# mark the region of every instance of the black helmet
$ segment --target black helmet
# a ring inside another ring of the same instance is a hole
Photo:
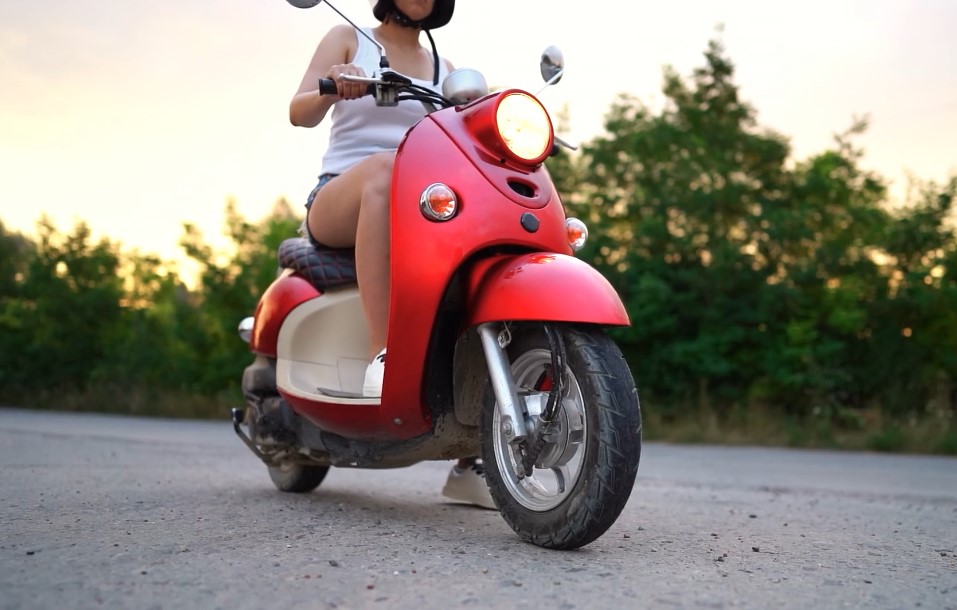
[[[400,24],[418,27],[424,30],[436,29],[445,25],[450,21],[454,11],[455,0],[435,0],[432,13],[426,18],[418,22],[414,22],[404,15],[395,5],[394,0],[371,0],[374,15],[379,21],[383,21],[389,14],[397,16]]]

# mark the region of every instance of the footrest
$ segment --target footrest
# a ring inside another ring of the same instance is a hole
[[[327,396],[338,398],[355,399],[359,399],[368,398],[359,393],[348,392],[340,390],[335,390],[327,388],[318,387],[316,388],[318,392]]]

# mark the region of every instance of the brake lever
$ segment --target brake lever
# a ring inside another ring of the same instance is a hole
[[[411,85],[412,83],[411,79],[392,70],[384,70],[380,77],[381,80],[390,84],[397,85]]]
[[[340,78],[344,81],[351,82],[377,85],[382,83],[381,79],[370,77],[362,77],[354,75],[344,74]]]
[[[352,82],[369,85],[374,90],[375,104],[378,106],[390,107],[398,105],[398,86],[405,84],[412,83],[408,79],[392,71],[387,71],[380,77],[363,77],[352,75],[342,75],[342,80]]]

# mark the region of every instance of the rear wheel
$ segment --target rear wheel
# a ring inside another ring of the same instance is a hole
[[[636,477],[641,447],[641,420],[637,391],[630,371],[615,343],[597,327],[558,327],[565,344],[567,373],[561,404],[530,476],[519,476],[524,472],[507,441],[491,386],[487,385],[481,424],[482,450],[490,492],[506,521],[523,540],[548,548],[571,549],[588,544],[604,533],[617,519],[629,498]],[[546,403],[551,385],[551,352],[541,324],[514,328],[512,343],[507,347],[513,377],[526,409],[526,424],[531,434]]]
[[[329,471],[329,466],[315,466],[296,464],[284,464],[278,467],[268,467],[270,477],[277,489],[285,492],[298,493],[307,493],[312,491],[320,485]]]

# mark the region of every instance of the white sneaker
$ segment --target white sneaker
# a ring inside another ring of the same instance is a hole
[[[363,397],[372,398],[381,398],[386,354],[386,349],[382,349],[372,360],[368,366],[364,378],[363,393]]]
[[[497,509],[489,492],[483,464],[479,461],[466,468],[460,468],[457,464],[452,467],[442,491],[442,495],[451,499],[489,509]]]

